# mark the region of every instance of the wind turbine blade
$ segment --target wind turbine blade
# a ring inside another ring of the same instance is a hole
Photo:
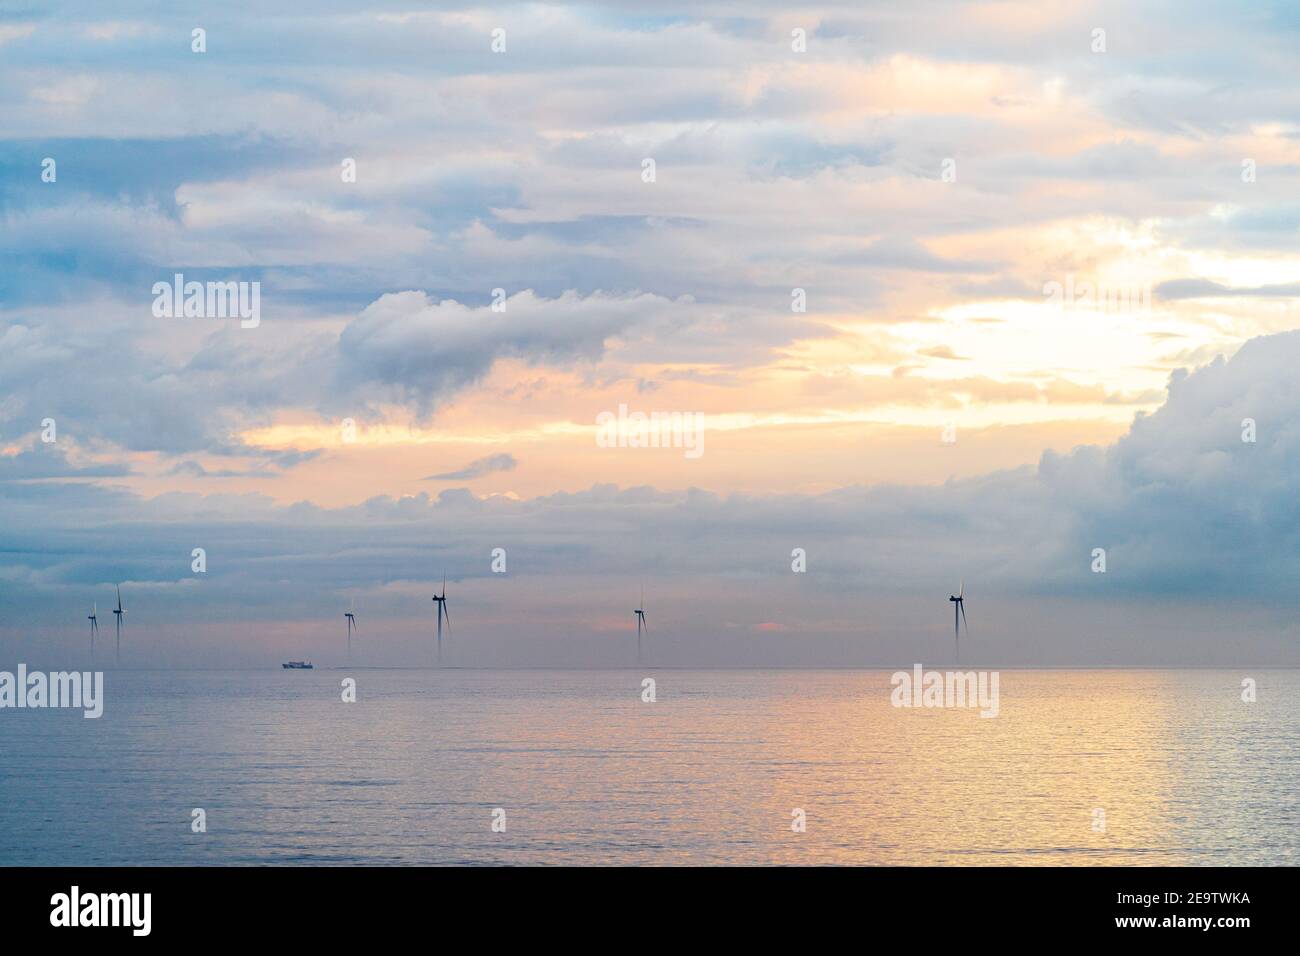
[[[646,634],[648,632],[648,618],[643,611],[641,617],[645,627]]]
[[[964,578],[960,579],[959,593],[958,598],[964,598]]]
[[[958,606],[960,609],[962,622],[966,627],[969,635],[969,628],[967,619],[964,608],[964,601],[958,602]]]
[[[448,632],[450,632],[450,622],[449,613],[447,609],[447,602],[444,598],[440,605],[442,613],[445,616]]]

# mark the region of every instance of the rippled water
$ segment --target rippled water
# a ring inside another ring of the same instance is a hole
[[[106,715],[95,721],[64,711],[0,710],[0,864],[457,863],[1295,864],[1300,861],[1300,671],[1002,671],[999,717],[983,720],[975,710],[908,710],[890,706],[889,672],[877,671],[353,671],[108,672]],[[358,703],[340,701],[340,680],[358,679]],[[1241,701],[1241,680],[1249,675],[1259,684],[1256,704]],[[191,808],[206,809],[208,833],[191,833]],[[641,678],[657,679],[657,702],[641,702]],[[792,809],[806,811],[807,833],[791,832]],[[492,832],[492,810],[506,810],[506,833]],[[1105,811],[1105,832],[1093,831],[1095,807]]]

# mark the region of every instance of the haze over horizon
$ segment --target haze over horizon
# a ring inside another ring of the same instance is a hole
[[[1286,6],[1144,4],[920,5],[906,18],[835,2],[795,11],[771,3],[669,4],[651,18],[619,5],[422,6],[394,1],[300,5],[266,18],[253,4],[153,6],[138,19],[105,19],[94,3],[17,6],[0,23],[0,664],[70,665],[85,655],[91,602],[99,602],[101,662],[112,658],[111,589],[124,587],[124,666],[260,666],[295,657],[342,663],[349,601],[357,602],[356,664],[431,664],[436,588],[448,576],[447,663],[471,666],[621,666],[635,661],[635,606],[645,587],[647,666],[896,665],[952,659],[952,594],[965,579],[971,629],[961,659],[973,665],[1298,665],[1300,424],[1300,252],[1300,97],[1294,57],[1300,14]],[[154,283],[260,282],[261,322],[157,316]],[[601,447],[597,422],[621,409],[703,416],[702,449]]]

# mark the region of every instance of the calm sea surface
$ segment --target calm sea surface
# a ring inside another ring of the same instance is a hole
[[[983,720],[976,710],[909,710],[892,707],[887,671],[513,671],[352,669],[309,671],[109,671],[104,717],[86,721],[78,711],[0,710],[0,864],[762,864],[1298,864],[1300,858],[1300,671],[1001,671],[999,717]],[[358,681],[358,703],[343,704],[339,682],[347,675]],[[1256,704],[1241,701],[1241,680],[1249,675],[1259,685]],[[191,833],[191,809],[206,809],[207,833]],[[641,678],[657,680],[657,702],[641,702]],[[492,832],[493,808],[505,809],[506,833]],[[794,808],[806,812],[807,832],[791,832]],[[1095,809],[1104,810],[1104,832],[1094,831]]]

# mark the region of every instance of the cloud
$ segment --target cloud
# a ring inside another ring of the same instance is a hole
[[[0,45],[23,39],[31,35],[35,29],[35,24],[29,23],[6,23],[0,25]]]
[[[489,306],[474,308],[452,300],[432,301],[425,293],[414,291],[383,295],[347,326],[339,338],[340,378],[343,383],[372,383],[391,387],[394,396],[427,412],[433,404],[482,379],[501,358],[521,359],[530,364],[546,363],[563,367],[601,360],[612,337],[652,323],[671,321],[673,310],[685,310],[689,300],[672,301],[650,294],[612,295],[598,292],[585,296],[569,291],[554,299],[544,299],[527,290],[503,299],[500,312]]]
[[[415,416],[476,434],[588,422],[594,399],[623,388],[726,413],[859,423],[866,409],[913,423],[969,416],[1123,420],[1125,404],[1150,404],[1172,364],[1203,360],[1292,321],[1280,301],[1296,296],[1295,15],[1278,4],[1245,18],[1233,4],[1047,7],[1037,10],[944,2],[915,5],[905,17],[867,3],[826,2],[808,19],[775,2],[741,0],[719,18],[676,0],[649,18],[629,4],[512,7],[509,56],[495,57],[484,42],[497,17],[488,7],[331,0],[252,24],[258,5],[240,0],[213,12],[207,58],[188,52],[189,13],[160,5],[146,25],[101,23],[102,4],[73,1],[0,27],[0,445],[27,450],[42,417],[56,416],[68,457],[24,450],[1,459],[0,583],[5,604],[49,625],[81,588],[128,577],[177,622],[236,605],[267,615],[309,614],[346,587],[399,601],[439,563],[480,568],[488,537],[510,546],[513,583],[546,582],[538,601],[603,597],[649,572],[717,596],[721,619],[789,627],[771,638],[888,641],[861,613],[868,604],[901,636],[924,630],[889,603],[967,574],[979,602],[994,591],[1019,601],[1273,598],[1291,566],[1293,510],[1279,488],[1293,471],[1292,394],[1261,348],[1294,358],[1291,341],[1273,338],[1173,383],[1168,402],[1114,447],[1045,455],[1037,467],[918,486],[844,488],[882,448],[868,443],[847,467],[819,457],[787,470],[823,493],[772,497],[751,432],[731,431],[710,452],[717,492],[593,486],[580,493],[510,500],[400,495],[391,474],[365,471],[363,447],[337,456],[353,507],[319,508],[320,475],[284,475],[320,452],[248,446],[241,435],[353,418],[398,433]],[[172,274],[262,282],[264,321],[257,330],[151,317],[149,288]],[[1045,280],[1073,274],[1159,287],[1156,316],[1033,320]],[[138,488],[255,485],[304,500],[283,508],[260,496],[135,495],[112,484]],[[806,622],[745,615],[759,584],[784,597],[817,596]],[[577,487],[542,428],[526,453],[531,475],[554,467],[556,489]],[[185,568],[197,537],[220,557],[200,590]],[[809,578],[787,579],[783,555],[814,540]],[[1151,331],[1180,336],[1178,353],[1127,346]],[[675,596],[708,631],[709,603],[685,586]],[[537,366],[527,404],[501,378]],[[1106,23],[1113,52],[1094,57],[1086,44],[1094,24]],[[1043,653],[1068,654],[1082,634],[1050,632]],[[829,457],[857,455],[859,434],[847,423]],[[1085,571],[1092,547],[1109,549],[1107,576]],[[1259,422],[1256,444],[1231,440],[1246,416]],[[791,27],[808,28],[808,54],[790,51]],[[486,458],[429,480],[468,480]],[[1238,162],[1258,159],[1258,181],[1244,184]],[[910,366],[916,354],[974,364]],[[42,158],[58,159],[57,183],[40,179]],[[340,178],[343,158],[357,159],[356,182]],[[808,313],[790,310],[794,288],[806,292]],[[657,180],[641,181],[643,159],[656,159]]]
[[[1179,279],[1162,282],[1154,289],[1158,298],[1171,301],[1190,299],[1221,298],[1237,297],[1290,298],[1300,297],[1300,283],[1288,283],[1254,286],[1231,287],[1207,279]]]
[[[945,633],[946,608],[932,609],[964,577],[986,644],[1018,663],[1213,662],[1235,657],[1294,662],[1294,647],[1265,621],[1270,607],[1288,620],[1300,564],[1300,506],[1295,503],[1293,476],[1300,465],[1299,331],[1253,340],[1231,359],[1173,378],[1167,403],[1112,446],[1045,454],[1038,465],[930,486],[845,487],[819,494],[752,495],[605,486],[520,500],[476,497],[464,489],[399,498],[379,496],[353,507],[278,506],[263,497],[168,494],[147,500],[89,486],[51,509],[51,490],[19,483],[0,484],[0,503],[7,515],[0,579],[31,614],[47,616],[118,579],[131,581],[135,599],[162,628],[236,601],[249,613],[291,620],[347,593],[364,594],[370,618],[391,618],[397,646],[410,647],[405,614],[422,621],[429,578],[446,568],[474,625],[501,660],[546,660],[547,652],[517,634],[534,601],[555,609],[554,654],[576,653],[559,621],[577,627],[644,580],[665,629],[692,628],[697,644],[679,648],[688,660],[717,660],[711,648],[725,647],[733,662],[881,660]],[[500,591],[481,556],[494,546],[508,549],[511,571],[527,569],[528,586]],[[1218,609],[1246,601],[1261,617],[1224,646]],[[748,653],[740,645],[710,643],[729,621],[782,642]],[[194,545],[208,549],[210,571],[200,592],[193,589],[186,556]],[[788,572],[792,547],[808,551],[808,577]],[[1106,574],[1090,569],[1096,547],[1107,550]],[[1156,623],[1155,608],[1180,623],[1173,630]],[[1242,441],[1246,418],[1254,418],[1256,442]],[[869,607],[878,618],[865,632],[858,622]],[[1114,640],[1095,629],[1118,628],[1128,643]],[[797,607],[799,612],[773,618],[772,608]]]
[[[70,462],[67,454],[52,443],[38,442],[29,450],[9,455],[0,454],[0,481],[9,481],[66,478],[90,478],[121,477],[131,474],[130,469],[126,465],[103,464],[76,465]]]
[[[83,442],[113,443],[125,449],[173,453],[264,454],[242,446],[236,435],[240,428],[265,420],[276,410],[303,398],[320,406],[333,374],[328,340],[318,333],[286,342],[274,332],[253,342],[235,324],[203,319],[156,319],[149,314],[149,298],[142,293],[134,308],[99,302],[82,309],[49,308],[15,317],[0,316],[0,378],[5,391],[0,407],[0,438],[13,440],[28,434],[44,416],[57,418],[61,435],[78,436]]]
[[[286,471],[316,459],[323,454],[323,449],[295,450],[282,450],[238,447],[226,449],[228,455],[254,460],[254,467],[246,469],[226,468],[210,468],[195,459],[187,459],[176,463],[164,473],[169,476],[181,475],[198,478],[248,478],[273,479],[281,477]]]
[[[495,472],[512,471],[517,467],[518,463],[514,456],[508,453],[501,453],[477,459],[461,469],[449,472],[427,476],[424,480],[447,481],[470,480]]]
[[[958,355],[948,346],[937,346],[919,350],[918,354],[928,357],[949,360],[969,361],[970,357]]]
[[[244,471],[233,469],[222,469],[210,470],[195,460],[189,459],[177,463],[165,473],[171,476],[182,475],[199,478],[242,478],[255,476],[264,478],[271,477],[276,477],[275,474],[260,469],[248,471]]]
[[[745,3],[721,19],[679,3],[661,16],[552,3],[513,10],[510,56],[484,53],[485,8],[329,2],[247,31],[252,5],[227,4],[211,32],[240,36],[237,70],[219,75],[173,39],[192,28],[181,11],[156,10],[147,24],[102,22],[95,4],[72,4],[85,16],[13,22],[0,69],[0,221],[0,338],[21,327],[45,350],[63,350],[94,399],[80,397],[67,364],[21,360],[46,379],[35,383],[0,357],[0,378],[17,411],[0,402],[0,435],[13,437],[35,406],[69,403],[89,433],[131,449],[214,453],[250,424],[364,403],[377,417],[386,403],[430,413],[482,381],[506,358],[554,366],[705,363],[760,370],[782,349],[836,335],[833,313],[877,324],[935,312],[963,299],[1034,298],[1067,250],[1089,260],[1121,224],[1156,223],[1165,242],[1194,244],[1250,235],[1289,256],[1297,178],[1285,135],[1300,101],[1289,78],[1289,19],[1274,11],[1244,20],[1225,4],[1205,4],[1189,19],[1169,4],[1107,14],[1112,36],[1128,36],[1124,71],[1095,72],[1100,58],[1079,53],[1093,19],[1088,9],[1020,17],[949,3],[923,5],[905,16],[834,2],[809,21],[810,54],[789,53],[790,11],[776,3]],[[262,280],[270,334],[199,344],[193,331],[161,327],[141,316],[147,287],[179,268],[189,276]],[[1233,156],[1259,153],[1261,176],[1247,191],[1214,143],[1232,133]],[[1213,37],[1214,56],[1171,56],[1141,44],[1154,35],[1191,50]],[[793,287],[808,291],[809,315],[783,309]],[[1206,320],[1195,346],[1222,343],[1218,320]],[[506,314],[484,310],[495,287],[511,294]],[[1056,234],[1062,223],[1086,223],[1088,243]],[[41,157],[58,158],[58,183],[40,181]],[[957,182],[938,181],[940,162],[958,158]],[[342,158],[359,160],[357,182],[340,180]],[[645,157],[658,160],[656,183],[640,182]],[[96,365],[116,345],[112,375]],[[1256,293],[1285,295],[1285,283]]]
[[[952,261],[933,254],[921,244],[914,241],[895,242],[879,240],[866,249],[842,255],[831,260],[873,268],[883,268],[935,273],[983,273],[996,271],[997,265],[992,263]]]

